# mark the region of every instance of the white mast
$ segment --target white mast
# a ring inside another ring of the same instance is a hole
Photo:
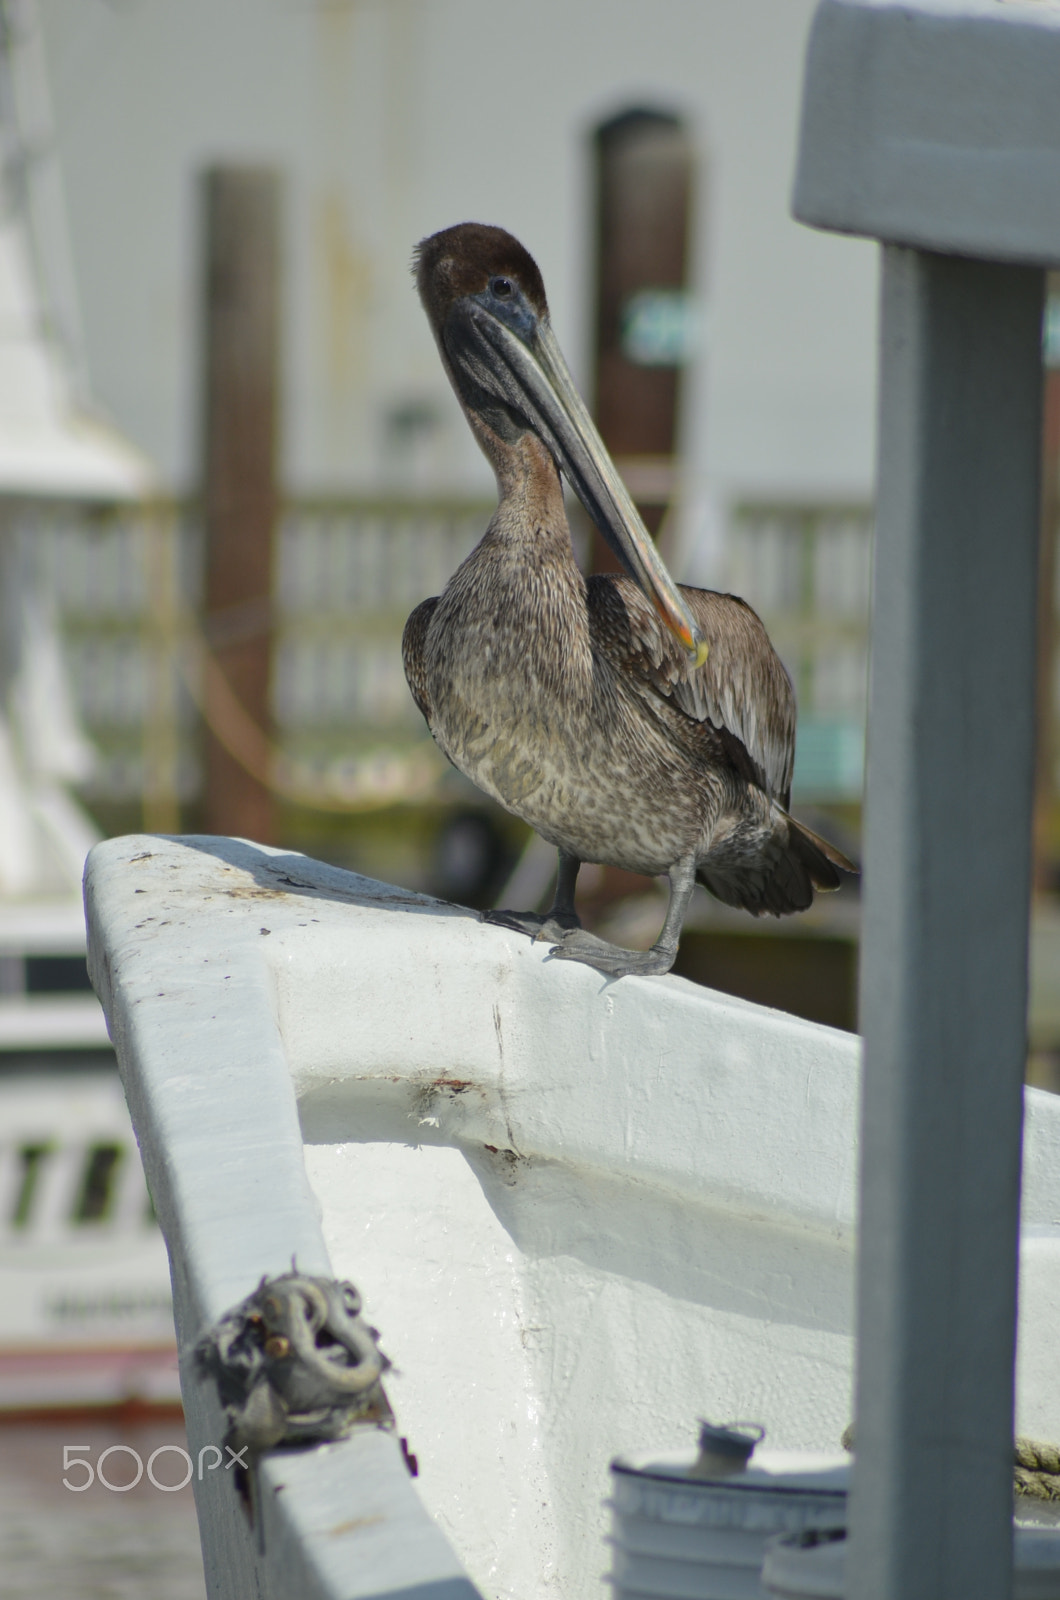
[[[36,534],[41,502],[137,499],[149,493],[153,477],[148,462],[90,407],[75,377],[76,300],[65,242],[61,181],[52,129],[41,35],[34,0],[0,0],[0,900],[79,894],[83,855],[99,835],[69,789],[90,773],[94,752],[80,727],[62,657],[54,602],[43,573]],[[39,248],[44,232],[52,235],[53,295],[47,293]],[[54,314],[55,298],[64,300],[65,328]]]

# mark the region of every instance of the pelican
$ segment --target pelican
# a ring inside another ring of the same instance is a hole
[[[442,592],[414,609],[403,632],[403,660],[411,692],[438,746],[460,771],[559,850],[555,900],[548,914],[498,910],[490,918],[553,944],[552,957],[582,962],[612,977],[669,971],[696,880],[728,905],[779,916],[809,907],[816,889],[834,889],[853,864],[788,813],[797,720],[793,687],[756,613],[737,597],[675,585],[646,530],[574,385],[552,330],[543,281],[534,259],[512,235],[496,227],[467,222],[430,236],[417,247],[412,270],[444,367],[470,426],[496,475],[500,503],[480,542]],[[661,934],[649,951],[631,951],[584,931],[573,905],[577,874],[586,861],[669,878],[670,896]],[[575,560],[563,499],[562,473],[629,575],[584,576]]]

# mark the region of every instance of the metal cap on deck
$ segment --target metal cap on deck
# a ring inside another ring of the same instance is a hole
[[[690,1471],[690,1477],[711,1477],[744,1471],[756,1447],[764,1437],[765,1430],[761,1425],[735,1424],[716,1425],[704,1420],[700,1424],[698,1444],[699,1454]]]
[[[793,206],[795,217],[813,226],[951,254],[1044,265],[1060,262],[1060,6],[1049,0],[821,0],[809,41]]]

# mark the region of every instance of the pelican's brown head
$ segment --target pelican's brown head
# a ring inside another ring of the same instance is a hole
[[[528,430],[543,443],[622,564],[643,589],[660,616],[698,664],[707,651],[690,614],[642,522],[575,387],[551,327],[543,280],[534,259],[513,236],[501,228],[466,222],[422,240],[413,260],[417,286],[449,377],[482,446],[495,465]]]
[[[522,294],[537,318],[548,318],[548,308],[542,276],[533,258],[515,237],[500,227],[468,222],[447,228],[425,239],[416,247],[413,268],[419,295],[434,330],[443,327],[450,305],[464,296],[485,294],[494,279],[501,295]]]

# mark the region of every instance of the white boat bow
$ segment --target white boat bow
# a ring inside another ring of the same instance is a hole
[[[352,1278],[395,1366],[385,1386],[421,1470],[413,1487],[394,1437],[369,1429],[341,1442],[263,1458],[258,1528],[252,1530],[228,1472],[206,1472],[196,1486],[211,1595],[471,1595],[469,1579],[496,1598],[600,1594],[608,1462],[618,1452],[691,1443],[699,1415],[757,1420],[773,1445],[834,1450],[850,1414],[858,1040],[670,977],[608,981],[466,911],[286,853],[227,839],[142,837],[97,845],[85,872],[92,974],[109,1020],[155,1203],[171,1253],[186,1410],[194,1453],[224,1436],[216,1391],[194,1373],[189,1350],[202,1332],[270,1275],[299,1270]],[[1060,1289],[1060,1100],[1027,1091],[1019,1395],[1020,1431],[1060,1439],[1060,1397],[1052,1378]]]

